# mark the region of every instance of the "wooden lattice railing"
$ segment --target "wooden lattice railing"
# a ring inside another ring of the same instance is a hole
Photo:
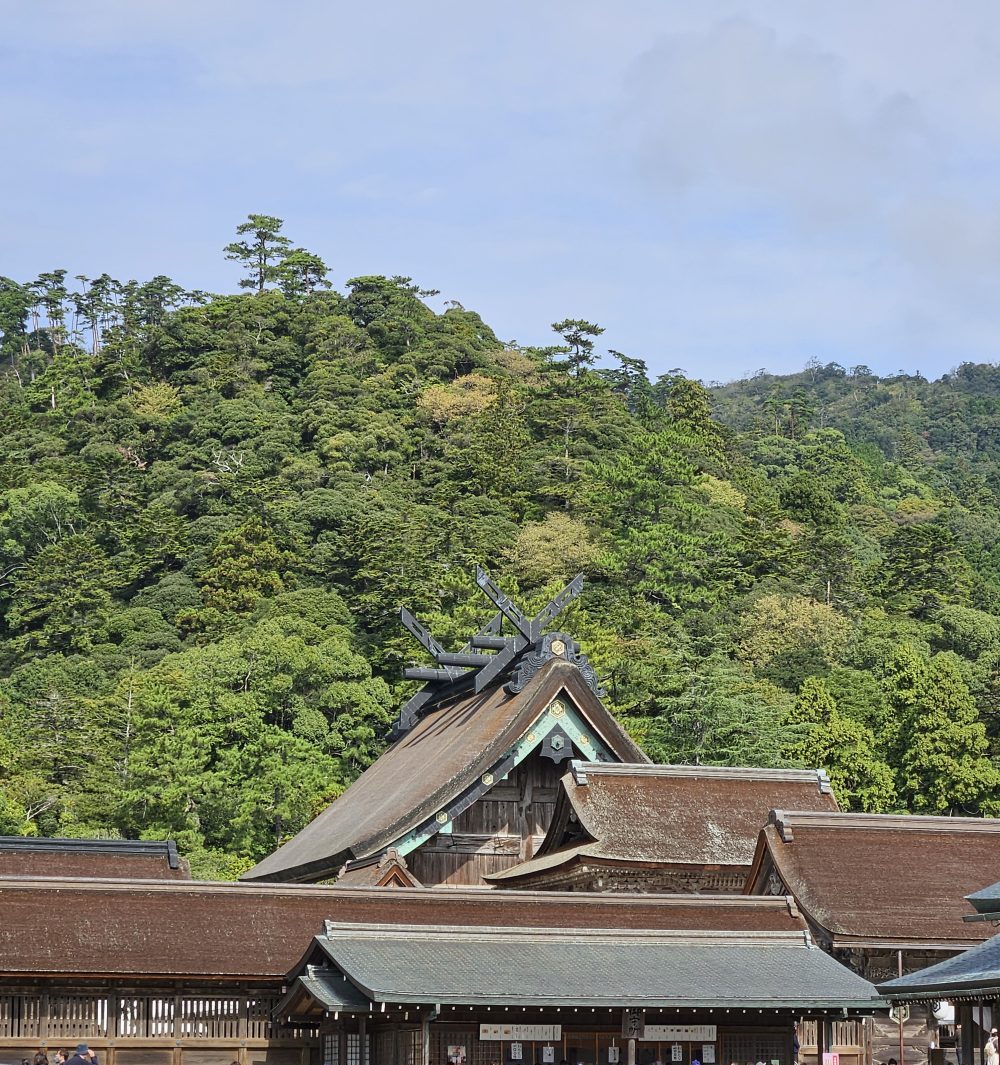
[[[851,1048],[866,1046],[864,1020],[840,1020],[831,1022],[832,1038],[828,1050],[837,1047]],[[801,1048],[808,1048],[814,1051],[817,1044],[817,1021],[803,1021],[799,1027],[799,1039]]]
[[[105,992],[0,992],[0,1040],[50,1040],[70,1042],[77,1039],[96,1038],[113,1039],[298,1040],[303,1033],[271,1025],[271,1012],[277,1002],[276,996],[247,996],[203,994],[116,994]]]

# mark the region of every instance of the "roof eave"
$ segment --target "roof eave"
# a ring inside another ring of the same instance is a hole
[[[267,859],[240,876],[240,881],[246,883],[272,882],[277,883],[311,883],[325,875],[334,876],[349,861],[355,860],[356,856],[351,848],[346,848],[329,857],[294,866],[281,867],[273,870],[266,869],[260,873],[261,867],[266,865]]]
[[[909,1002],[934,1001],[944,998],[949,1000],[988,999],[995,1000],[1000,994],[1000,978],[993,983],[981,982],[964,987],[943,982],[911,989],[891,989],[884,986],[880,992],[884,998],[891,1002]]]
[[[979,939],[917,939],[855,935],[827,930],[832,948],[858,948],[890,950],[912,950],[957,952],[978,946],[984,941]]]
[[[617,1009],[621,1008],[751,1010],[842,1010],[874,1013],[888,1008],[889,1002],[881,998],[865,1000],[843,999],[713,999],[703,998],[686,1000],[675,998],[618,998],[592,999],[561,996],[527,998],[494,996],[453,996],[434,994],[418,999],[411,995],[401,995],[390,991],[382,992],[376,990],[372,994],[373,1001],[389,1004],[474,1006],[485,1005],[513,1006],[602,1008]]]

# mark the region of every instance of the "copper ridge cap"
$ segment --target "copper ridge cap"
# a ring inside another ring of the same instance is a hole
[[[838,829],[849,828],[919,832],[938,832],[952,830],[967,832],[1000,833],[1000,818],[955,817],[938,815],[872,814],[849,812],[803,811],[773,809],[769,815],[768,824],[791,836],[791,831],[798,826],[805,829],[820,828]]]
[[[486,886],[451,888],[422,886],[402,889],[390,887],[319,885],[264,881],[231,881],[53,877],[25,876],[0,877],[0,893],[6,890],[49,890],[117,893],[141,891],[145,893],[180,894],[188,893],[285,896],[388,900],[485,901],[498,905],[514,901],[552,903],[559,906],[583,906],[637,907],[652,905],[657,908],[681,907],[748,908],[784,907],[785,896],[753,896],[716,894],[644,893],[638,896],[624,893],[501,889]]]
[[[345,939],[425,939],[439,941],[444,934],[456,941],[490,940],[516,942],[538,942],[551,946],[554,942],[550,927],[528,927],[457,925],[417,925],[386,923],[358,924],[325,920],[323,932],[316,938],[338,940],[336,933],[343,932]],[[806,929],[769,930],[716,929],[712,930],[684,929],[588,929],[564,929],[559,938],[560,943],[566,939],[620,942],[624,939],[699,943],[720,942],[731,945],[743,942],[756,945],[768,941],[780,941],[780,945],[802,944],[813,947],[811,937]]]
[[[569,765],[577,783],[586,784],[588,775],[692,778],[703,777],[714,777],[722,779],[807,783],[818,783],[821,791],[831,791],[830,779],[824,769],[783,769],[690,765],[662,765],[635,763],[588,762],[575,759]]]

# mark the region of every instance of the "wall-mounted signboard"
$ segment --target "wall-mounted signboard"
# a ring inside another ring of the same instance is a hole
[[[479,1039],[487,1041],[550,1041],[562,1039],[561,1024],[481,1024],[479,1030]]]
[[[670,1042],[715,1042],[717,1038],[717,1025],[655,1025],[645,1024],[643,1033],[639,1038],[645,1041]]]

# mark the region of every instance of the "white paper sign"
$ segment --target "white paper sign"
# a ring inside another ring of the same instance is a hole
[[[608,1065],[618,1065],[620,1058],[620,1048],[616,1046],[608,1047],[607,1054]]]
[[[715,1045],[710,1043],[702,1044],[702,1055],[701,1060],[704,1065],[715,1065],[716,1058],[715,1055]]]
[[[717,1025],[652,1025],[646,1024],[642,1038],[643,1041],[671,1042],[700,1042],[717,1041]]]
[[[562,1038],[561,1024],[479,1024],[479,1039],[486,1041],[555,1041]]]
[[[553,1046],[544,1046],[542,1049],[542,1063],[554,1063],[555,1059]]]
[[[517,1061],[522,1060],[522,1044],[519,1042],[512,1042],[510,1048],[510,1056],[512,1060]]]
[[[674,1043],[671,1047],[671,1062],[683,1062],[683,1045],[679,1043]]]

